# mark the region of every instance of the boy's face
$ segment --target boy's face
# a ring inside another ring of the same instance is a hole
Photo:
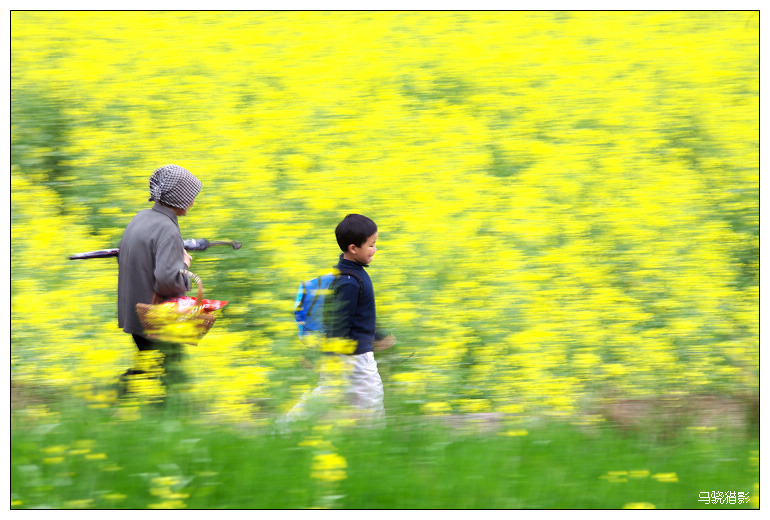
[[[377,249],[375,244],[379,234],[376,232],[368,238],[360,247],[352,244],[348,246],[348,250],[344,257],[350,260],[356,261],[363,264],[370,264]]]

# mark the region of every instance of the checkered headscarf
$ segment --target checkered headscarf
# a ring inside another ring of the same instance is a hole
[[[149,200],[158,202],[167,206],[181,209],[185,209],[190,206],[201,189],[202,183],[191,173],[187,170],[177,165],[167,165],[155,170],[150,180],[150,190],[151,196]]]

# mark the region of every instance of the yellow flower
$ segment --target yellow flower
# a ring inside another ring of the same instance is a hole
[[[85,455],[85,458],[89,460],[103,460],[107,459],[107,455],[104,453],[94,453],[92,454],[90,453]]]
[[[510,414],[519,414],[525,411],[525,407],[519,404],[508,404],[500,407],[499,411],[503,413]]]
[[[162,476],[160,477],[154,477],[150,480],[154,485],[164,487],[177,485],[181,482],[181,478],[177,476]]]
[[[186,507],[186,505],[183,501],[179,500],[169,500],[162,502],[158,503],[148,504],[148,508],[153,509],[182,509]]]
[[[617,483],[621,483],[628,482],[627,478],[628,476],[628,472],[623,470],[617,471],[608,471],[606,475],[603,475],[599,478],[608,480],[610,482]]]
[[[697,432],[701,432],[706,433],[713,432],[717,430],[717,426],[690,426],[686,428],[691,431]]]
[[[168,487],[155,487],[150,489],[150,493],[153,495],[163,497],[167,497],[172,493],[170,488]]]
[[[644,502],[638,502],[634,503],[628,503],[623,506],[623,509],[656,509],[654,505],[652,503]]]
[[[43,449],[42,451],[47,454],[61,454],[68,450],[68,446],[64,445],[53,445],[55,446],[50,446]]]
[[[347,464],[345,458],[335,453],[315,454],[311,468],[311,477],[326,482],[334,482],[347,478],[346,472]]]
[[[90,507],[93,505],[93,499],[81,499],[79,500],[72,500],[65,503],[65,507],[71,509],[82,509]]]
[[[678,478],[676,473],[658,473],[654,475],[653,474],[652,478],[661,482],[678,482]]]
[[[324,338],[320,340],[320,349],[325,352],[330,352],[342,354],[352,354],[358,346],[355,341],[343,338]]]
[[[309,438],[311,439],[306,439],[300,442],[298,445],[303,447],[307,447],[326,448],[331,447],[331,442],[318,438]]]
[[[488,412],[491,407],[489,401],[482,399],[463,399],[455,401],[455,404],[458,408],[460,412],[465,413],[479,413]]]
[[[448,403],[441,401],[433,402],[426,403],[422,405],[421,409],[425,414],[432,415],[444,415],[452,411],[451,407]]]
[[[90,453],[91,450],[88,448],[85,448],[81,449],[74,449],[67,452],[71,455],[84,455]]]
[[[509,430],[505,432],[502,433],[502,435],[509,436],[524,436],[528,435],[528,431],[525,429],[518,429],[514,430]]]

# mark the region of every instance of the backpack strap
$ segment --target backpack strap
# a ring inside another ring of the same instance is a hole
[[[322,275],[316,278],[317,283],[317,287],[314,293],[312,301],[309,306],[306,312],[306,315],[310,315],[311,312],[318,299],[320,293],[322,289]],[[306,283],[302,283],[305,291],[305,294],[307,294],[307,287]]]
[[[349,275],[356,279],[359,285],[359,300],[360,300],[363,294],[363,282],[360,276],[356,272],[348,270],[338,270],[340,275]]]

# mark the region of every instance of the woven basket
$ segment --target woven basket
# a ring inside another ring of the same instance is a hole
[[[136,303],[136,311],[145,332],[147,338],[155,340],[176,343],[197,344],[211,328],[217,319],[212,313],[204,313],[201,303],[203,299],[203,289],[202,282],[198,276],[181,268],[180,272],[187,275],[197,283],[198,289],[195,306],[181,311],[171,305]]]

